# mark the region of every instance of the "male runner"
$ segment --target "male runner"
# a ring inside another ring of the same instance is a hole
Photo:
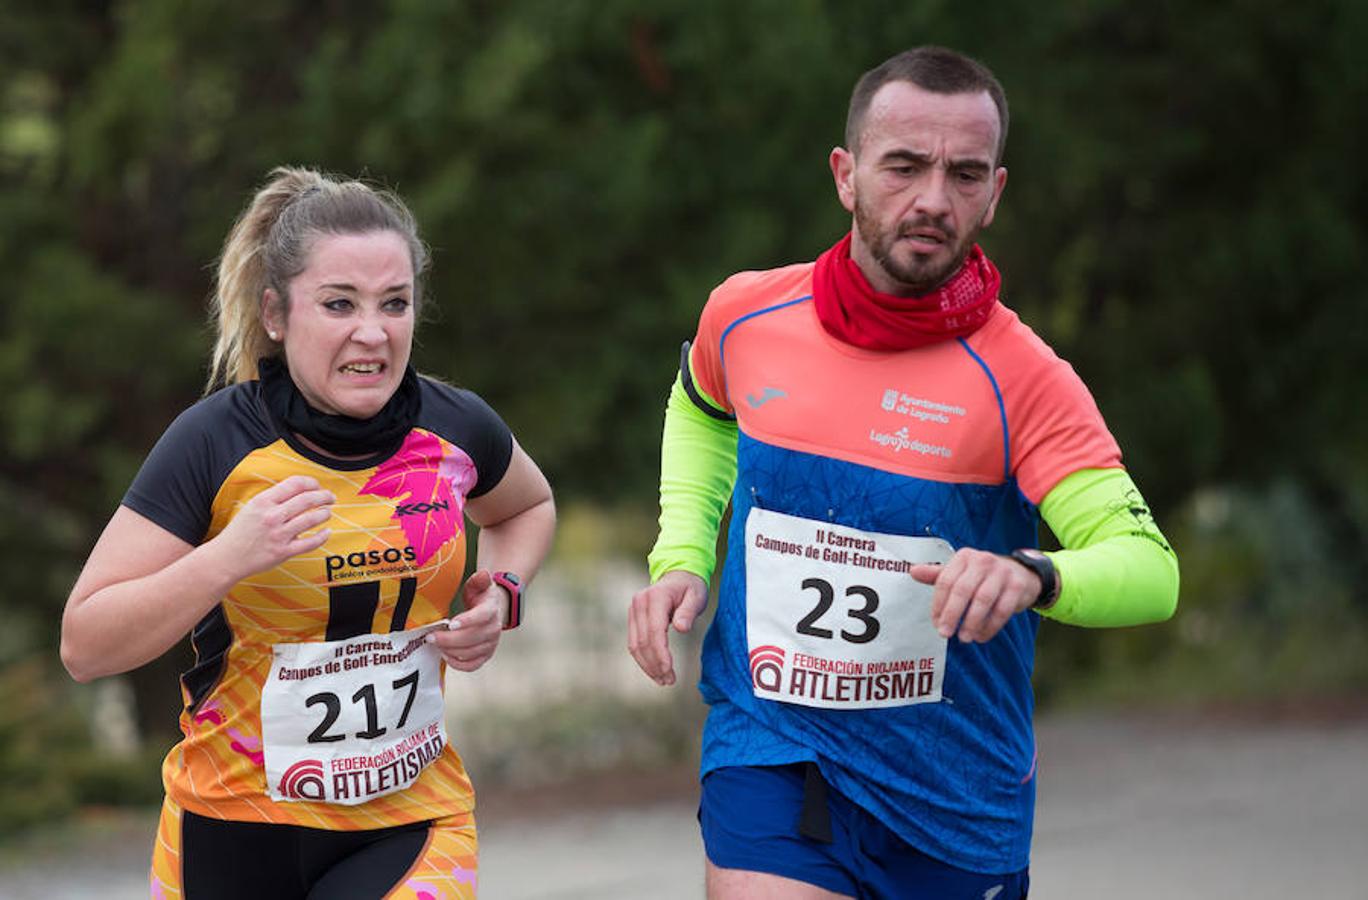
[[[1000,274],[975,240],[992,221],[1008,177],[1002,161],[1009,114],[1002,88],[986,67],[951,50],[926,46],[897,55],[866,74],[853,89],[844,146],[829,155],[838,197],[852,216],[852,231],[812,263],[734,275],[711,294],[668,401],[662,456],[660,537],[650,556],[651,585],[632,598],[628,644],[641,669],[664,686],[676,681],[667,630],[687,631],[705,606],[720,518],[730,498],[732,514],[717,611],[704,643],[700,689],[710,708],[704,732],[700,818],[707,855],[709,897],[1025,897],[1036,781],[1031,679],[1035,636],[1041,617],[1095,627],[1165,620],[1176,606],[1177,559],[1150,515],[1092,398],[1076,374],[1000,300]],[[1041,517],[1065,549],[1047,555],[1035,549]]]

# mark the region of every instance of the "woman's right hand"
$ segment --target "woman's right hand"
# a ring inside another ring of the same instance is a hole
[[[312,477],[295,474],[257,495],[239,508],[225,528],[212,542],[239,575],[237,580],[268,570],[295,556],[312,551],[323,545],[331,534],[330,529],[320,527],[331,517],[331,509],[337,498]]]
[[[292,476],[265,490],[240,507],[222,532],[203,545],[192,545],[128,507],[120,505],[100,537],[70,594],[63,617],[61,657],[72,677],[82,681],[129,670],[156,658],[184,637],[214,604],[219,603],[233,584],[321,546],[331,534],[323,525],[329,518],[335,497],[310,476]]]

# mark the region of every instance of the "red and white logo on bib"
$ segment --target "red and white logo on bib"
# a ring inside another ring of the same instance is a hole
[[[764,645],[750,650],[750,669],[754,688],[757,692],[761,690],[776,693],[780,691],[783,681],[785,654],[783,649],[772,645]]]
[[[281,779],[278,788],[278,792],[289,799],[322,800],[325,795],[324,776],[325,772],[321,761],[316,759],[303,759],[288,767]]]

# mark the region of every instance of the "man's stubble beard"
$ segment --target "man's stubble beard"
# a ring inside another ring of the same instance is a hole
[[[986,209],[962,240],[956,242],[956,236],[945,224],[925,217],[902,222],[890,233],[884,231],[868,212],[857,196],[855,203],[855,224],[860,237],[886,275],[898,285],[897,294],[908,296],[919,296],[929,293],[942,285],[961,268],[982,229],[981,223],[986,214]],[[893,255],[893,246],[900,236],[922,227],[933,227],[945,233],[948,241],[954,245],[954,251],[947,263],[934,265],[929,262],[917,262],[915,253],[910,265],[901,264]]]

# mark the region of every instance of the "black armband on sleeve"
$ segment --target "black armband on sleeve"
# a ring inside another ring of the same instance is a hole
[[[711,417],[722,421],[731,422],[736,420],[736,416],[719,409],[701,395],[692,381],[689,363],[689,355],[691,344],[687,339],[682,345],[681,351],[680,374],[681,382],[686,394],[696,407]]]

